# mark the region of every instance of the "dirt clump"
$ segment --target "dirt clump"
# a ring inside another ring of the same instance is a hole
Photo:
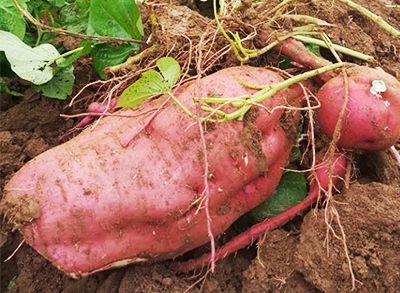
[[[400,214],[398,208],[400,204],[400,187],[373,182],[366,184],[355,183],[342,195],[335,198],[337,208],[345,234],[350,257],[357,282],[355,292],[397,292],[400,288]],[[327,227],[324,218],[324,210],[316,210],[309,213],[304,219],[301,230],[300,242],[297,246],[295,256],[295,268],[304,275],[306,279],[317,288],[324,292],[349,292],[351,288],[349,269],[344,253],[342,240],[331,236],[326,243]],[[339,234],[337,225],[332,224],[334,229]]]
[[[305,281],[304,277],[300,273],[294,269],[294,257],[297,245],[300,236],[281,229],[270,232],[265,235],[265,240],[258,248],[258,257],[252,260],[252,265],[243,273],[243,293],[273,292],[303,292],[316,293],[320,291]]]

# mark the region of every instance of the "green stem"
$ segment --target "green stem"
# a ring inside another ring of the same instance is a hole
[[[266,26],[268,27],[272,27],[275,23],[276,25],[276,20],[282,15],[284,10],[285,10],[285,6],[292,2],[294,2],[297,0],[285,0],[283,1],[272,9],[268,11],[267,15],[268,17],[268,22],[266,22]]]
[[[77,47],[79,48],[74,49],[63,54],[62,54],[54,59],[52,63],[56,63],[57,60],[67,57],[75,53],[83,50],[85,48],[83,47]],[[56,66],[53,70],[53,75],[55,75],[62,69],[58,66]]]
[[[311,24],[314,24],[322,26],[335,26],[323,20],[313,17],[306,15],[297,15],[285,14],[281,16],[282,18],[291,19],[295,21],[300,22]]]
[[[360,12],[362,14],[373,21],[379,25],[385,30],[391,34],[398,38],[400,38],[400,31],[394,28],[381,17],[368,10],[362,6],[357,4],[350,0],[338,0],[343,3],[344,3]]]
[[[316,30],[315,32],[316,26],[315,24],[309,24],[302,26],[298,27],[294,27],[293,30],[293,31],[298,32],[303,32],[309,34],[318,34],[318,33]]]
[[[218,30],[221,32],[224,37],[230,44],[233,50],[235,55],[240,62],[242,62],[248,60],[248,58],[242,58],[239,53],[234,41],[234,40],[231,39],[225,31],[219,19],[219,18],[217,10],[217,0],[213,0],[213,8],[214,16]]]
[[[203,110],[203,111],[216,114],[222,117],[225,117],[226,115],[226,113],[224,111],[212,108],[213,107],[205,106],[201,106],[201,110]]]
[[[285,40],[296,36],[297,35],[306,33],[308,32],[300,31],[293,31],[295,32],[291,32],[283,36],[277,36],[275,41],[274,41],[270,43],[265,47],[256,51],[256,52],[249,54],[248,53],[248,58],[256,58],[261,55],[267,52],[276,46],[280,44]],[[312,33],[314,32],[310,32],[308,33]]]
[[[243,103],[246,99],[249,99],[253,96],[246,94],[248,95],[244,95],[232,98],[222,98],[210,97],[194,98],[195,103],[196,102],[200,102],[201,101],[205,103],[217,104],[232,103],[230,104],[237,102]]]
[[[324,41],[328,48],[330,50],[337,62],[342,62],[342,61],[336,50],[333,48],[333,44],[329,37],[325,34],[327,33],[322,32],[321,35],[323,41]]]
[[[257,52],[257,49],[247,49],[243,47],[240,37],[238,34],[238,33],[233,34],[232,32],[231,34],[235,41],[235,45],[240,51],[244,56],[248,56],[248,54]]]
[[[252,84],[243,80],[242,81],[241,79],[237,81],[242,85],[243,85],[248,88],[253,89],[261,90],[266,88],[270,86],[269,85],[265,86],[266,85],[258,85]]]
[[[290,3],[296,1],[294,0],[285,0],[283,1],[279,4],[269,11],[269,15],[270,14],[274,13]]]
[[[35,43],[35,47],[38,46],[39,46],[43,33],[43,31],[40,27],[36,26],[37,36],[36,42]],[[40,19],[38,18],[40,17],[37,9],[36,7],[33,12],[34,12],[35,16],[36,19]]]
[[[55,25],[55,21],[53,16],[51,12],[50,11],[46,11],[47,16],[50,18],[50,22],[53,27]]]
[[[76,48],[63,54],[62,54],[53,60],[55,61],[62,58],[65,58],[75,53],[82,51],[85,48],[83,47],[80,47]]]
[[[375,59],[372,56],[364,54],[354,50],[335,44],[332,44],[333,49],[344,54],[369,62],[371,62]],[[293,36],[293,38],[304,43],[313,44],[317,45],[321,47],[328,48],[328,46],[324,41],[317,39],[301,35],[295,35],[297,36]]]
[[[228,114],[222,119],[217,122],[223,122],[232,120],[237,119],[241,119],[251,107],[253,103],[261,103],[274,95],[279,91],[297,83],[318,75],[338,68],[342,67],[346,65],[346,63],[338,63],[334,64],[331,64],[327,66],[312,70],[299,75],[294,76],[282,82],[275,84],[270,85],[268,88],[261,90],[253,95],[252,98],[244,102],[248,103],[238,110]]]
[[[170,96],[173,100],[183,111],[186,114],[194,120],[197,120],[198,117],[194,114],[187,108],[175,97],[171,91],[166,93],[164,93]]]
[[[335,63],[337,64],[332,64],[294,76],[279,83],[273,84],[266,86],[259,86],[260,90],[252,95],[243,95],[231,98],[220,98],[208,97],[196,98],[194,102],[199,102],[200,100],[206,103],[219,104],[228,103],[234,107],[238,107],[239,109],[231,113],[219,112],[217,113],[216,110],[209,107],[203,109],[208,112],[215,112],[223,118],[217,121],[219,123],[237,119],[242,120],[247,111],[256,103],[261,103],[273,96],[279,91],[299,82],[306,80],[310,78],[344,66],[347,64],[345,63]],[[246,85],[242,80],[240,84]],[[252,89],[254,85],[250,85]]]

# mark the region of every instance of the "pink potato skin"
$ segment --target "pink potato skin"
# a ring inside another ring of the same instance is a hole
[[[204,162],[198,126],[171,101],[157,115],[145,131],[140,131],[150,118],[149,114],[133,118],[121,117],[105,117],[93,130],[87,129],[71,140],[40,155],[29,162],[13,176],[6,186],[2,203],[3,208],[21,202],[21,208],[26,199],[32,199],[38,203],[38,215],[20,227],[26,242],[61,270],[75,278],[98,271],[137,262],[162,260],[176,257],[209,241],[204,208],[199,209],[195,203],[204,188]],[[217,124],[205,133],[211,175],[208,181],[210,198],[209,207],[212,220],[212,232],[216,236],[222,233],[239,217],[273,194],[289,156],[292,144],[281,124],[282,109],[275,110],[271,114],[261,108],[254,123],[260,134],[260,147],[265,157],[267,170],[263,168],[256,157],[242,142],[244,122],[234,121]],[[243,66],[222,70],[193,83],[181,87],[176,93],[177,98],[192,111],[197,111],[192,97],[199,96],[230,97],[255,92],[239,83],[239,79],[252,84],[264,85],[278,82],[282,80],[278,73],[267,69]],[[288,105],[289,100],[300,101],[303,92],[298,87],[281,91],[263,104],[270,110],[277,105]],[[138,110],[127,109],[118,112],[127,115],[136,115],[142,111],[156,108],[165,101],[165,96],[143,104]]]
[[[337,145],[339,148],[372,151],[384,150],[395,144],[400,137],[400,82],[390,75],[380,70],[362,66],[358,66],[347,70],[349,94],[349,100],[342,124],[341,135]],[[331,139],[345,98],[344,80],[342,74],[333,78],[324,85],[318,92],[317,97],[322,106],[317,110],[317,117],[322,131]],[[380,93],[381,97],[370,92],[373,80],[382,80],[386,83],[387,91]]]

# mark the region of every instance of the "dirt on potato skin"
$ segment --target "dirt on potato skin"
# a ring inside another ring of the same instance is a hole
[[[183,292],[189,288],[191,292],[350,292],[351,286],[347,263],[344,257],[342,243],[336,239],[330,239],[330,256],[323,245],[326,234],[326,227],[322,211],[316,210],[306,214],[298,232],[286,227],[267,234],[257,257],[257,249],[255,245],[219,262],[215,274],[197,282],[200,277],[194,274],[178,274],[169,270],[169,261],[156,264],[136,265],[99,273],[75,281],[63,274],[27,245],[22,245],[11,259],[4,263],[22,241],[21,235],[5,222],[1,223],[0,234],[1,262],[0,268],[1,292],[166,292]],[[358,183],[353,183],[351,188],[337,197],[339,211],[348,242],[349,253],[357,280],[355,292],[400,292],[400,229],[399,225],[400,171],[387,152],[357,155]],[[31,158],[60,143],[59,136],[72,127],[72,120],[66,121],[58,116],[65,111],[66,102],[51,100],[31,94],[28,89],[22,102],[12,101],[1,107],[0,118],[0,185],[2,189],[6,181]],[[390,35],[370,20],[337,1],[321,0],[304,1],[292,7],[297,13],[314,16],[336,25],[324,29],[332,41],[375,57],[376,61],[372,66],[379,66],[399,80],[400,76],[400,40]],[[186,31],[188,36],[199,41],[200,33],[206,31],[212,21],[191,13],[186,7],[172,6],[176,11],[172,20],[163,15],[161,31],[167,34],[165,47],[170,48],[181,33]],[[381,16],[395,27],[400,29],[400,10],[384,7],[389,1],[372,1],[360,0],[356,2]],[[76,67],[78,84],[77,89],[91,79],[87,74],[89,65],[85,63]],[[239,63],[231,53],[212,66],[211,71]],[[258,11],[249,9],[243,12],[244,19],[257,22]],[[274,58],[262,56],[259,60],[251,62],[259,66],[272,65]],[[260,3],[266,11],[280,2],[276,0]],[[341,55],[343,60],[362,64],[366,63]],[[219,48],[227,45],[222,38],[218,38]],[[323,51],[325,58],[332,58],[327,51]],[[180,42],[186,42],[185,37],[179,36]],[[388,4],[400,4],[397,0]],[[180,25],[183,16],[185,25]],[[183,53],[180,58],[188,58]]]

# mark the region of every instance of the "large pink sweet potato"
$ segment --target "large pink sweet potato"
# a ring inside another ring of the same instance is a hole
[[[203,202],[199,200],[204,188],[204,157],[198,126],[171,101],[142,132],[143,126],[149,121],[149,114],[134,117],[107,117],[93,130],[87,129],[75,138],[36,157],[20,170],[6,185],[1,207],[8,219],[17,224],[29,244],[61,270],[73,277],[77,277],[110,268],[143,261],[152,261],[176,257],[209,241]],[[270,113],[263,108],[249,114],[244,121],[235,121],[206,125],[205,136],[210,173],[208,179],[210,198],[209,207],[212,220],[212,232],[217,236],[227,229],[232,222],[274,193],[291,150],[290,134],[296,130],[290,115],[283,115],[282,109]],[[201,96],[228,97],[255,92],[241,85],[237,80],[243,80],[249,83],[263,85],[282,81],[278,73],[267,69],[244,66],[223,70],[179,89],[176,95],[181,102],[195,113],[197,109],[192,97]],[[281,91],[263,104],[270,110],[277,105],[297,104],[302,91],[295,88]],[[144,104],[137,110],[125,110],[117,113],[128,115],[135,115],[157,107],[165,101],[165,96]],[[283,117],[287,119],[283,128]]]

